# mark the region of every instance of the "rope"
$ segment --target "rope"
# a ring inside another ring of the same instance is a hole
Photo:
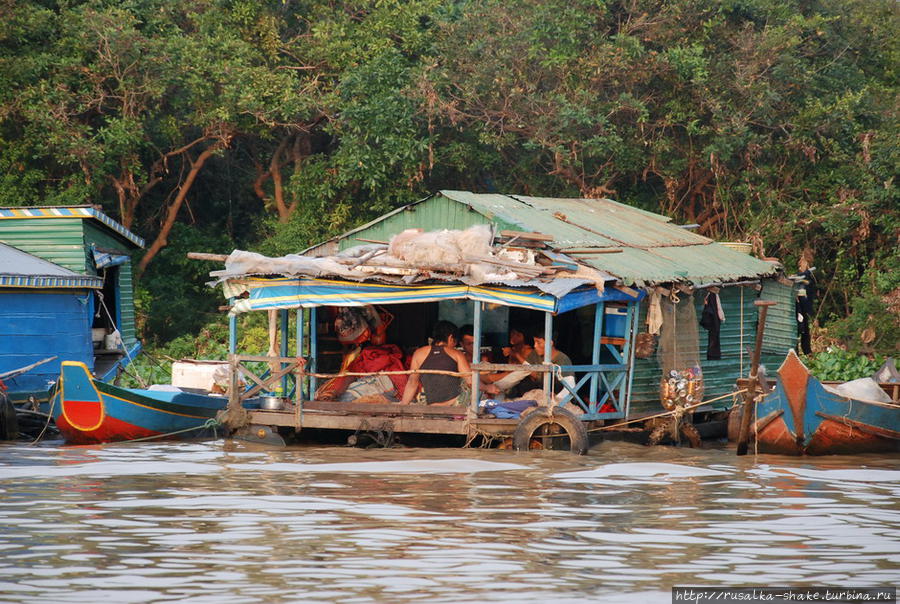
[[[37,444],[43,437],[52,419],[52,414],[55,403],[56,397],[51,397],[50,403],[50,407],[47,416],[47,420],[43,428],[34,441],[33,440],[28,446],[33,446]]]
[[[646,417],[634,419],[629,421],[587,430],[587,432],[596,432],[606,430],[610,430],[634,423],[647,421],[648,420],[671,415],[676,417],[676,422],[680,422],[681,418],[685,412],[703,405],[712,403],[728,397],[746,392],[746,388],[738,391],[724,395],[685,407],[676,407],[675,409]],[[567,436],[567,433],[557,433],[541,435],[547,437]],[[551,406],[551,419],[552,417],[552,408],[555,406]]]
[[[172,432],[144,437],[125,440],[120,442],[135,442],[144,441],[163,438],[179,434],[197,430],[201,430],[209,428],[213,429],[214,439],[218,439],[216,428],[222,425],[216,418],[209,418],[202,426],[189,428]]]
[[[588,430],[590,432],[605,430],[609,430],[634,423],[647,421],[648,420],[673,415],[677,413],[683,413],[689,410],[727,398],[739,394],[746,392],[746,388],[741,390],[688,406],[682,407],[677,407],[671,411],[667,411],[646,417],[636,419],[611,425]]]
[[[133,359],[130,354],[119,329],[112,317],[110,312],[105,302],[103,292],[97,291],[101,306],[105,312],[110,324],[113,328],[113,333],[118,335],[118,340],[125,355],[128,360],[129,364],[133,363]],[[132,375],[141,384],[143,388],[146,388],[147,382],[139,375]],[[104,268],[104,280],[105,282],[107,268]]]

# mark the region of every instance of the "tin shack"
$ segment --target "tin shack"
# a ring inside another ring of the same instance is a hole
[[[0,375],[53,356],[58,357],[6,381],[13,401],[27,400],[29,396],[46,401],[47,386],[58,378],[61,361],[68,360],[84,362],[102,380],[110,380],[142,349],[136,335],[131,254],[144,246],[144,240],[94,207],[88,206],[0,208],[0,253],[3,262],[0,284],[3,312],[0,316]]]

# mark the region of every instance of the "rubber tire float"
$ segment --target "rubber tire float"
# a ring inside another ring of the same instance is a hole
[[[580,455],[585,455],[589,447],[588,433],[584,423],[569,411],[560,407],[539,408],[528,414],[519,421],[513,436],[513,449],[518,450],[530,450],[532,438],[541,438],[541,434],[534,435],[542,426],[547,426],[551,434],[558,433],[560,428],[564,431],[569,440],[569,448],[571,452]]]

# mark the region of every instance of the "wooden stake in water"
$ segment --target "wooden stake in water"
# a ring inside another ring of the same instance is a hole
[[[757,300],[754,303],[759,309],[755,346],[751,360],[751,368],[746,390],[743,395],[744,401],[743,412],[737,444],[737,456],[747,455],[749,431],[751,419],[755,413],[755,399],[757,395],[758,383],[758,368],[760,360],[767,310],[769,306],[773,306],[777,302]]]

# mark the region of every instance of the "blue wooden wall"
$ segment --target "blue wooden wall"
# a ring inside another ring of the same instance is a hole
[[[93,352],[90,332],[92,305],[89,293],[85,291],[77,291],[61,293],[47,293],[23,290],[0,291],[0,373],[28,365],[54,355],[60,357],[54,361],[44,364],[16,378],[5,381],[10,391],[10,397],[15,401],[27,398],[28,394],[45,397],[46,389],[58,378],[61,360],[81,361],[93,369]]]

